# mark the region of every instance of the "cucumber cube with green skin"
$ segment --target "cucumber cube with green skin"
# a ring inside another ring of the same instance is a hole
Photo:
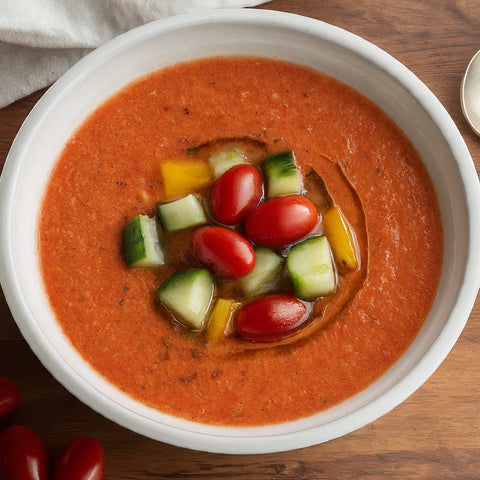
[[[194,194],[190,194],[180,199],[166,203],[159,203],[155,206],[161,222],[166,231],[175,231],[207,223],[207,219],[202,205],[199,199]]]
[[[265,160],[265,171],[267,179],[267,194],[269,198],[293,194],[299,194],[302,188],[302,184],[294,157],[293,151],[289,150],[270,155]]]
[[[234,166],[246,163],[246,158],[244,153],[241,149],[236,146],[231,145],[227,147],[223,148],[212,153],[209,158],[209,162],[212,168],[214,174],[214,178],[218,179],[221,175]]]
[[[156,297],[174,316],[178,320],[188,327],[194,330],[201,330],[205,324],[205,320],[213,298],[215,286],[214,280],[212,275],[207,269],[190,269],[175,272],[164,281],[157,290]]]
[[[278,285],[280,272],[283,259],[272,250],[264,247],[257,247],[255,250],[255,258],[256,260],[254,268],[248,274],[241,278],[240,283],[242,290],[244,294],[250,296],[262,294],[268,292]]]
[[[145,215],[137,215],[125,226],[122,233],[123,249],[125,260],[128,267],[156,267],[164,264],[164,255],[161,247],[158,233],[156,220]]]
[[[310,301],[330,294],[334,292],[336,287],[336,276],[330,248],[327,238],[324,236],[316,236],[307,239],[293,246],[290,250],[288,254],[286,263],[288,272],[294,287],[295,295],[302,300]]]

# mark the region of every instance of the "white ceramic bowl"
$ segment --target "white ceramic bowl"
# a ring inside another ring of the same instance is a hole
[[[426,381],[448,354],[466,323],[480,285],[480,195],[478,178],[469,153],[451,118],[431,92],[408,70],[385,52],[357,36],[327,24],[299,16],[263,10],[227,10],[174,17],[146,25],[121,36],[95,51],[72,68],[40,100],[24,123],[9,153],[0,182],[0,276],[3,289],[12,313],[27,342],[49,371],[78,398],[103,415],[132,430],[161,441],[188,448],[223,453],[266,453],[308,446],[339,437],[371,422],[398,405]],[[114,92],[141,75],[179,61],[214,55],[253,54],[292,61],[318,69],[355,88],[381,107],[405,132],[421,155],[434,183],[438,195],[445,232],[445,258],[438,293],[430,314],[413,344],[392,368],[370,387],[336,407],[308,418],[284,424],[250,428],[222,428],[195,423],[161,414],[134,401],[103,380],[69,345],[55,321],[46,298],[37,264],[36,239],[38,208],[51,168],[69,136],[91,111]]]

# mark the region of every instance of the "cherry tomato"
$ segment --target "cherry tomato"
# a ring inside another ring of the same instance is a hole
[[[62,450],[54,463],[53,480],[102,480],[104,475],[105,467],[105,456],[103,448],[98,441],[90,437],[79,437],[69,442]]]
[[[293,330],[303,323],[306,319],[307,308],[302,302],[292,295],[286,294],[272,294],[253,301],[242,308],[238,315],[236,324],[238,333],[246,340],[265,342],[279,340],[291,334]]]
[[[318,221],[318,213],[313,203],[305,197],[297,195],[292,195],[272,199],[265,202],[254,209],[247,218],[245,224],[245,228],[247,235],[254,244],[270,247],[281,247],[293,243],[307,235],[316,225]]]
[[[18,388],[14,382],[10,380],[5,378],[0,378],[0,418],[1,418],[11,413],[18,405],[20,401],[20,397]]]
[[[232,230],[223,227],[207,226],[195,230],[192,235],[192,241],[195,255],[205,266],[222,275],[229,277],[238,278],[244,276],[252,270],[255,264],[255,254],[252,246],[249,241],[239,234]]]
[[[233,225],[241,220],[254,208],[258,205],[263,195],[263,183],[260,171],[257,167],[247,164],[243,164],[232,167],[217,180],[212,189],[210,197],[211,203],[211,212],[214,219],[223,224],[228,225]]]
[[[0,458],[0,478],[12,480],[47,480],[48,476],[48,464],[46,451],[41,440],[35,432],[27,427],[22,425],[14,425],[3,432],[0,444],[2,448]]]

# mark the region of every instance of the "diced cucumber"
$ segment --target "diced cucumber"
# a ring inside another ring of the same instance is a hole
[[[175,201],[167,203],[158,203],[156,206],[158,214],[162,224],[166,231],[173,231],[195,226],[201,224],[206,223],[207,219],[202,205],[198,198],[193,194],[186,195],[187,196]]]
[[[273,251],[267,248],[259,247],[255,249],[256,262],[252,271],[240,279],[240,282],[243,293],[249,296],[266,293],[274,288],[278,285],[281,266],[283,259]]]
[[[316,298],[328,295],[334,291],[336,287],[336,277],[333,265],[329,243],[325,236],[315,236],[307,239],[298,244],[293,246],[290,250],[287,257],[287,268],[294,287],[295,293],[297,297],[303,300],[313,300]]]
[[[290,150],[281,152],[268,156],[265,160],[265,169],[267,180],[267,194],[269,198],[292,194],[297,194],[301,192],[302,185],[295,161],[293,151]]]
[[[137,215],[124,227],[122,236],[124,257],[128,267],[155,267],[164,264],[164,255],[160,243],[158,233],[156,220],[145,215]]]
[[[234,166],[240,164],[246,163],[246,157],[243,151],[238,147],[233,145],[229,145],[212,153],[209,158],[209,162],[212,168],[214,175],[215,179],[218,179],[221,175]]]
[[[202,330],[214,293],[214,282],[213,277],[209,271],[205,269],[191,269],[176,272],[166,279],[157,290],[156,295],[159,301],[180,321],[195,330]]]

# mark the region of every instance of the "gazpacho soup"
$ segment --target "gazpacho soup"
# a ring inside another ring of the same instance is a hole
[[[400,129],[372,102],[339,81],[303,66],[263,58],[216,57],[177,64],[145,76],[121,90],[94,111],[69,140],[55,166],[46,189],[39,222],[39,256],[45,288],[54,313],[66,337],[92,367],[127,395],[164,413],[207,424],[250,426],[292,421],[325,410],[360,392],[381,376],[408,348],[425,320],[436,293],[443,258],[443,232],[434,187],[416,151]]]

